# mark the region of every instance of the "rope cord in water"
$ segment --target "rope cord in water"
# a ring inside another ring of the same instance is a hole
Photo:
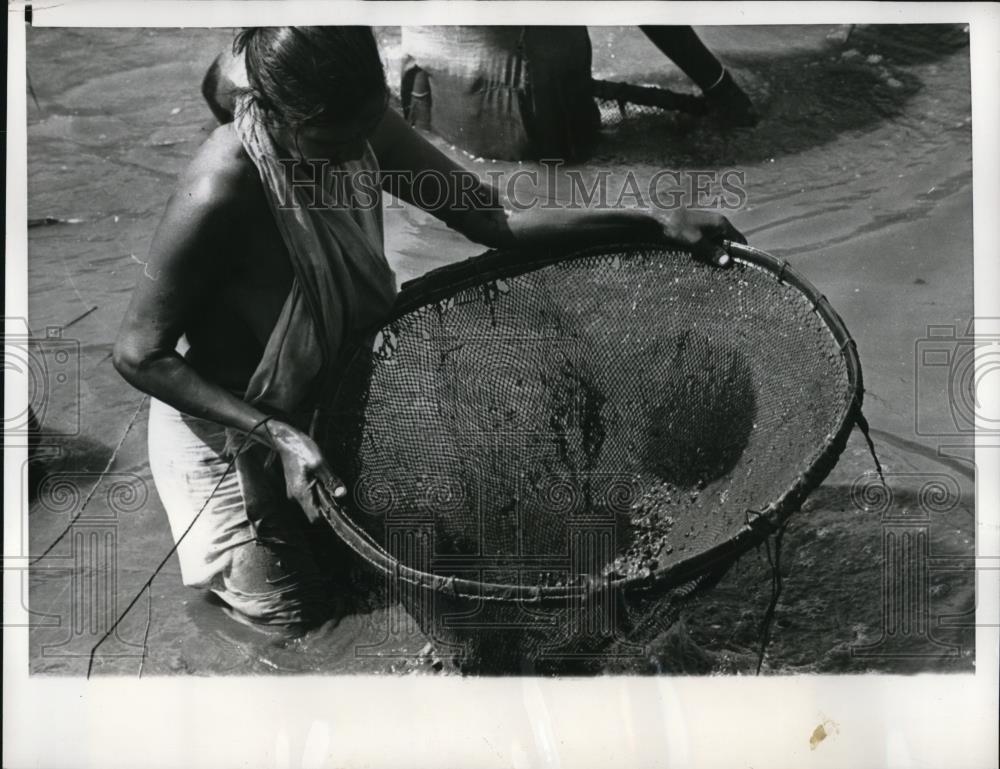
[[[25,72],[28,90],[36,107],[40,111],[42,111],[42,108],[37,97],[30,75],[27,70]]]
[[[140,401],[103,470],[85,498],[79,510],[73,516],[65,528],[47,548],[38,556],[29,562],[29,566],[35,565],[47,556],[63,539],[73,527],[83,514],[94,495],[115,462],[127,437],[135,423],[143,407],[150,398],[147,394]]]
[[[883,486],[885,486],[885,480],[881,464],[877,456],[874,444],[870,434],[870,427],[860,408],[857,411],[856,424],[861,430],[866,441],[870,454],[874,461],[878,475]]]
[[[95,655],[97,650],[111,635],[117,628],[145,591],[149,588],[156,577],[196,523],[213,498],[220,486],[234,466],[237,459],[258,429],[274,417],[267,416],[257,422],[246,435],[226,467],[212,491],[201,508],[172,546],[136,594],[110,627],[91,649],[88,662],[87,677],[89,679],[92,669]],[[143,658],[145,655],[145,639],[143,649]]]
[[[923,444],[905,438],[893,432],[877,428],[869,427],[871,436],[877,437],[884,442],[892,445],[901,450],[943,465],[948,468],[962,475],[971,481],[975,482],[975,471],[964,461],[955,457],[940,453]]]
[[[148,637],[151,625],[152,613],[152,606],[151,589],[147,587],[147,615],[143,638],[142,651],[138,672],[138,678],[142,677],[148,642]]]
[[[760,674],[767,647],[770,641],[771,629],[777,604],[782,588],[782,580],[780,568],[780,558],[783,535],[787,526],[787,520],[779,526],[774,535],[774,552],[773,560],[768,538],[764,540],[765,551],[771,571],[771,597],[761,626],[761,642],[755,676]]]

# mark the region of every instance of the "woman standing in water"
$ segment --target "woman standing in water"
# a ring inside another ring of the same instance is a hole
[[[595,243],[653,239],[687,248],[713,262],[726,263],[722,239],[744,240],[723,216],[699,212],[674,212],[663,220],[640,212],[563,210],[505,212],[495,191],[477,182],[468,188],[470,176],[416,133],[390,108],[382,61],[371,29],[355,27],[253,28],[239,33],[233,48],[245,57],[249,86],[239,97],[235,122],[218,127],[198,152],[169,201],[115,345],[115,367],[129,383],[153,396],[149,426],[150,468],[176,540],[184,584],[210,588],[241,618],[272,625],[306,626],[323,621],[334,611],[329,559],[313,526],[344,488],[311,436],[317,414],[335,383],[345,347],[382,325],[396,294],[395,279],[383,252],[380,187],[417,206],[427,197],[407,183],[407,174],[427,171],[454,188],[432,197],[450,202],[428,211],[474,242],[495,248],[525,248],[551,242]],[[328,204],[334,180],[338,199]]]

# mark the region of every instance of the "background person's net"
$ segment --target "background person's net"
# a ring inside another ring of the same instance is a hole
[[[631,119],[644,116],[663,116],[675,112],[697,115],[705,115],[708,110],[707,103],[704,97],[650,85],[640,85],[594,79],[592,83],[594,97],[600,113],[601,125],[606,128],[613,128]]]
[[[346,512],[385,547],[396,529],[420,530],[427,547],[394,548],[392,557],[420,571],[488,583],[567,588],[597,579],[647,581],[678,573],[737,537],[759,513],[800,498],[822,479],[845,440],[861,382],[849,372],[847,348],[815,306],[818,300],[762,264],[737,259],[731,270],[699,264],[687,254],[649,247],[604,251],[529,267],[496,254],[426,277],[403,292],[402,313],[379,333],[373,348],[353,359],[341,396],[329,458],[352,489]],[[817,475],[819,460],[829,465]]]

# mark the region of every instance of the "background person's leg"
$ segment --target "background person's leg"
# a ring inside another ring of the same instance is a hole
[[[748,96],[740,89],[724,66],[704,44],[691,26],[639,26],[648,38],[684,72],[703,92],[710,105],[726,121],[737,126],[747,126],[757,124],[759,118]]]

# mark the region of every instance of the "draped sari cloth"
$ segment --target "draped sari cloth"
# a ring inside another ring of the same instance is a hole
[[[246,402],[303,430],[313,431],[317,413],[336,390],[341,359],[350,344],[377,329],[390,310],[397,292],[395,278],[383,251],[383,227],[378,164],[369,144],[360,159],[337,164],[294,162],[271,139],[259,111],[252,103],[238,105],[235,126],[247,153],[257,168],[270,208],[292,264],[294,277],[289,294],[243,397]],[[288,509],[283,474],[273,452],[261,444],[250,444],[237,459],[236,466],[251,523],[257,527],[273,510]],[[243,441],[243,434],[232,432],[229,437],[230,452]]]

